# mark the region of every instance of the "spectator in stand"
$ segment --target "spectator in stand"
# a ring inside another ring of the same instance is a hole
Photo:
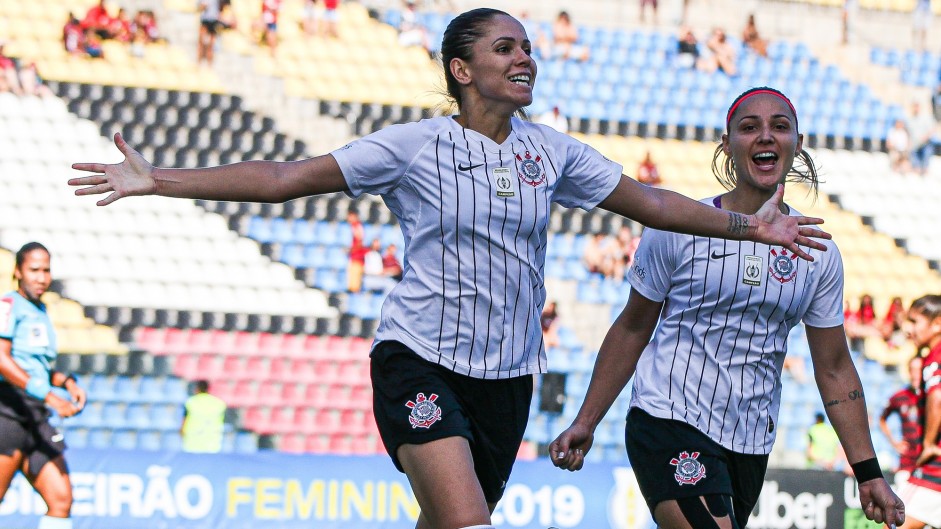
[[[914,469],[916,461],[921,451],[923,430],[919,414],[919,402],[921,398],[922,369],[923,365],[922,357],[916,355],[908,362],[910,384],[892,395],[886,407],[881,414],[879,422],[881,431],[899,454],[899,460],[895,478],[896,484],[906,482]],[[901,425],[901,438],[896,439],[889,428],[888,419],[892,414],[898,414]]]
[[[221,0],[199,0],[198,8],[200,15],[200,24],[198,38],[198,44],[197,63],[204,63],[208,66],[212,66],[214,58],[214,52],[216,36],[221,29]]]
[[[6,55],[4,50],[6,42],[0,39],[0,92],[11,92],[18,95],[22,95],[22,90],[19,83],[19,76],[16,62],[13,58]]]
[[[925,295],[912,302],[908,315],[910,336],[919,352],[925,351],[923,356],[921,394],[919,418],[923,428],[922,437],[922,450],[915,463],[915,469],[909,479],[902,487],[899,494],[904,500],[907,511],[906,521],[898,529],[920,529],[928,525],[936,528],[941,527],[941,452],[939,430],[941,426],[941,295]]]
[[[896,173],[901,174],[907,173],[911,170],[910,155],[911,142],[908,130],[904,121],[898,118],[887,133],[886,140],[886,146],[889,158],[890,169]]]
[[[313,36],[317,34],[319,29],[321,15],[322,15],[319,5],[319,0],[305,0],[302,15],[301,24],[301,28],[306,35]]]
[[[132,27],[132,22],[126,10],[122,6],[119,10],[117,15],[109,21],[108,30],[110,38],[120,42],[127,43],[131,41],[133,36]]]
[[[411,0],[406,0],[401,20],[398,27],[398,40],[400,45],[404,47],[419,46],[426,50],[430,50],[431,48],[427,29],[420,23],[416,2]]]
[[[83,41],[85,54],[91,58],[97,58],[104,59],[105,57],[104,51],[102,47],[102,40],[98,33],[91,29],[86,29],[85,32]]]
[[[363,289],[369,291],[381,291],[386,295],[396,283],[384,274],[383,256],[381,252],[381,243],[379,239],[373,239],[370,246],[364,256],[364,264]]]
[[[697,40],[691,28],[687,26],[681,26],[679,32],[676,60],[677,66],[681,68],[704,68],[705,66],[700,59],[700,52]]]
[[[652,12],[652,24],[655,25],[658,23],[658,0],[640,0],[640,10],[639,19],[641,24],[646,24],[646,14],[648,7]]]
[[[617,245],[620,250],[620,259],[622,262],[622,272],[628,269],[633,262],[634,256],[640,242],[640,237],[635,237],[629,226],[622,226],[619,231],[617,237]],[[623,274],[617,278],[623,279]]]
[[[905,338],[904,327],[907,320],[907,312],[903,304],[901,297],[896,296],[892,300],[884,318],[882,324],[882,335],[886,342],[893,346],[897,347]]]
[[[611,273],[610,262],[608,258],[608,247],[610,243],[608,236],[602,232],[595,232],[587,242],[584,249],[582,260],[590,274],[601,274],[608,277]]]
[[[23,94],[41,97],[51,97],[55,95],[45,83],[38,71],[35,61],[31,61],[20,67],[19,72],[19,81]]]
[[[62,38],[65,51],[72,55],[84,55],[84,32],[82,28],[81,23],[75,16],[73,12],[69,12],[66,24],[63,27],[62,34]]]
[[[278,35],[277,31],[278,25],[278,21],[282,0],[262,0],[261,5],[261,16],[259,22],[261,33],[261,41],[268,46],[271,56],[275,56],[278,44]]]
[[[651,151],[647,151],[644,158],[638,167],[637,176],[638,181],[644,184],[654,186],[659,186],[662,182],[657,165],[655,163],[652,159]]]
[[[338,28],[339,16],[339,8],[340,0],[324,0],[324,10],[322,19],[321,33],[332,38],[339,38]]]
[[[767,57],[768,53],[767,48],[768,44],[767,40],[761,37],[757,29],[756,22],[754,14],[749,14],[742,36],[743,43],[750,49],[760,56],[763,57]]]
[[[354,293],[361,291],[364,272],[365,260],[365,255],[368,250],[364,245],[365,230],[357,212],[353,209],[350,209],[347,214],[347,221],[351,230],[351,240],[349,252],[348,279],[348,291]]]
[[[109,14],[105,5],[105,0],[99,0],[99,3],[89,8],[81,24],[86,31],[90,30],[96,33],[100,39],[107,39],[112,38],[111,29],[112,18]]]
[[[849,44],[855,40],[856,21],[859,8],[859,0],[844,0],[842,10],[842,44],[845,45]]]
[[[547,302],[541,314],[540,319],[543,337],[544,347],[549,348],[559,347],[560,343],[560,339],[558,333],[558,319],[557,302],[553,300]]]
[[[402,281],[403,270],[397,255],[397,248],[395,244],[389,244],[386,249],[383,255],[383,274],[391,278],[396,281]]]
[[[551,43],[541,46],[542,50],[547,50],[547,58],[568,60],[569,58],[581,61],[585,61],[589,58],[590,50],[585,46],[578,44],[579,39],[578,30],[572,22],[569,14],[565,11],[561,11],[553,25]]]
[[[911,142],[910,161],[912,170],[921,177],[927,175],[934,148],[933,137],[935,129],[935,122],[931,113],[916,101],[911,104],[911,113],[907,126]]]
[[[706,69],[714,71],[717,69],[729,76],[733,76],[737,75],[736,57],[735,50],[728,41],[727,36],[724,30],[720,28],[714,28],[711,36],[707,43],[707,47],[711,52],[712,55],[707,59],[711,63]]]
[[[554,105],[551,110],[540,115],[536,121],[538,123],[546,125],[560,132],[565,133],[569,133],[569,125],[567,117],[561,113],[558,105]]]
[[[912,22],[913,34],[913,45],[916,50],[922,51],[926,49],[928,29],[932,27],[933,17],[932,4],[931,0],[917,0],[913,12]]]

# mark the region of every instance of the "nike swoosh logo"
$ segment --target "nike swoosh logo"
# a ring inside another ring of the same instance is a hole
[[[719,254],[715,252],[717,251],[713,251],[710,257],[713,259],[722,259],[730,256],[735,255],[735,252],[731,253]]]
[[[458,169],[461,171],[468,171],[482,166],[483,164],[470,165],[466,166],[459,164],[458,165]]]

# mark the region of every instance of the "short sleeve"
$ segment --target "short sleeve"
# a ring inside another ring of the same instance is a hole
[[[563,134],[555,133],[565,156],[559,183],[553,195],[553,201],[569,208],[577,207],[587,210],[591,209],[610,195],[619,182],[623,171],[622,166],[608,159],[592,147]]]
[[[0,338],[12,340],[14,335],[15,320],[14,307],[14,299],[11,297],[0,298]]]
[[[653,301],[660,302],[665,300],[669,292],[672,281],[672,276],[676,268],[676,234],[666,232],[649,228],[645,228],[628,274],[628,279],[632,288],[645,297]]]
[[[355,197],[364,193],[380,195],[390,192],[407,173],[411,161],[419,151],[427,136],[421,132],[428,129],[420,122],[389,126],[366,136],[353,141],[331,153],[339,165],[350,190],[350,194]]]
[[[816,258],[821,260],[823,265],[821,276],[812,300],[803,318],[805,324],[813,327],[824,328],[836,327],[844,322],[843,309],[843,285],[844,281],[842,257],[836,245],[827,241],[828,250],[817,254]]]

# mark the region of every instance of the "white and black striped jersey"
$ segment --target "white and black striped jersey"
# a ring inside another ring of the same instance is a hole
[[[622,168],[588,146],[551,128],[512,118],[512,132],[501,145],[472,130],[461,127],[453,117],[440,117],[389,127],[355,141],[333,152],[354,197],[364,193],[379,194],[400,222],[405,240],[404,275],[383,304],[376,341],[393,340],[402,342],[424,358],[462,374],[477,378],[505,378],[546,371],[546,361],[539,320],[545,299],[544,270],[550,203],[591,209],[610,194],[620,179]]]
[[[815,260],[808,263],[785,249],[754,242],[686,235],[646,229],[629,272],[629,282],[639,295],[665,303],[653,339],[644,350],[637,367],[631,404],[655,416],[689,423],[729,450],[747,454],[769,454],[774,441],[781,391],[781,373],[790,329],[802,320],[809,326],[827,328],[843,324],[843,272],[841,256],[835,244],[823,240],[829,251],[808,250]],[[714,197],[702,202],[714,203]]]

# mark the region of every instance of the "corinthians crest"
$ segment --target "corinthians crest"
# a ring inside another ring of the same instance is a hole
[[[533,187],[537,186],[545,181],[545,176],[540,165],[541,158],[538,154],[533,159],[528,149],[523,156],[516,154],[519,168],[518,175],[521,181]]]
[[[676,471],[674,476],[679,485],[689,484],[694,485],[706,476],[706,470],[704,465],[698,461],[699,452],[688,452],[684,451],[679,454],[678,458],[672,458],[670,464],[676,467]]]
[[[798,256],[794,254],[789,255],[787,249],[781,248],[779,254],[777,250],[771,249],[771,263],[769,269],[770,275],[783,284],[791,281],[796,277],[797,271],[797,267],[795,261]]]
[[[412,410],[409,417],[409,420],[413,428],[428,428],[434,423],[441,419],[442,410],[435,403],[439,395],[433,393],[427,398],[424,393],[418,393],[416,397],[415,401],[408,401],[405,406]]]

